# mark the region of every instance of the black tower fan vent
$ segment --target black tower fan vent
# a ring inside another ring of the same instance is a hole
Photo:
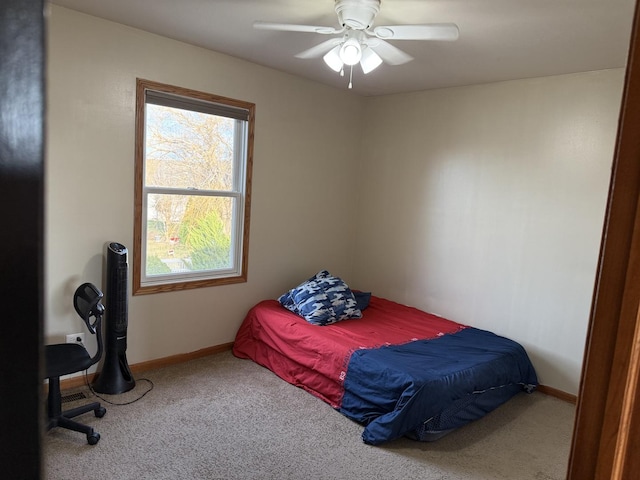
[[[126,360],[128,317],[128,306],[127,291],[128,271],[127,248],[119,243],[113,242],[108,245],[107,252],[107,282],[105,305],[105,354],[102,369],[96,381],[92,386],[95,391],[100,393],[115,394],[126,392],[134,388],[135,383]]]

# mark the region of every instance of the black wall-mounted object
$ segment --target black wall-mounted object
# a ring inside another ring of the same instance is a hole
[[[128,317],[128,302],[127,293],[128,271],[127,248],[119,243],[113,242],[108,245],[107,252],[107,268],[105,310],[106,319],[105,324],[105,351],[102,369],[96,381],[92,385],[94,390],[99,393],[118,394],[131,390],[136,385],[128,365],[126,357]]]

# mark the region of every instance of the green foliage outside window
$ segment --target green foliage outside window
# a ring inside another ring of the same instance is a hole
[[[155,256],[148,256],[147,259],[146,270],[148,275],[158,275],[171,273],[170,269],[159,257]]]
[[[196,219],[195,221],[183,223],[181,230],[180,237],[184,240],[185,246],[191,251],[191,262],[193,270],[210,270],[224,268],[229,268],[231,265],[231,240],[229,235],[225,233],[225,226],[217,211],[211,211],[206,216]]]

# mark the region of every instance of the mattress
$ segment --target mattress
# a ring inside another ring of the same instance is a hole
[[[424,441],[435,440],[452,430],[483,416],[520,392],[532,392],[538,383],[535,371],[523,347],[512,340],[373,295],[361,318],[344,320],[327,326],[313,325],[283,307],[275,300],[266,300],[259,303],[248,312],[236,336],[232,353],[238,357],[249,359],[269,369],[284,380],[307,391],[330,405],[344,415],[364,426],[362,437],[367,444],[377,445],[403,436]]]

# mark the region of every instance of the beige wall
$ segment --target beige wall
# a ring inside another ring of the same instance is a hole
[[[103,258],[106,242],[117,241],[133,250],[133,203],[135,79],[141,77],[256,103],[256,122],[248,283],[180,292],[131,297],[129,307],[128,361],[132,364],[233,341],[238,326],[249,307],[261,299],[276,296],[321,268],[326,268],[350,281],[350,260],[348,248],[354,234],[350,223],[355,214],[355,192],[351,184],[356,173],[362,100],[338,90],[189,45],[53,6],[48,25],[47,117],[46,204],[46,342],[62,341],[65,334],[84,330],[72,307],[72,294],[77,285],[87,280],[103,286]]]
[[[387,297],[519,340],[527,349],[544,384],[572,393],[577,392],[615,139],[624,73],[622,69],[371,98],[367,101],[359,178],[358,231],[355,244],[354,282]]]
[[[133,164],[135,77],[140,77],[254,102],[257,106],[248,283],[180,292],[131,297],[129,307],[129,363],[137,363],[232,341],[237,328],[248,308],[259,300],[273,297],[324,267],[359,288],[517,339],[527,348],[544,384],[572,393],[577,390],[623,81],[622,69],[381,97],[361,98],[250,63],[54,6],[49,24],[46,258],[46,341],[60,341],[65,334],[83,330],[71,306],[71,293],[83,280],[102,285],[104,246],[114,240],[133,248]]]

